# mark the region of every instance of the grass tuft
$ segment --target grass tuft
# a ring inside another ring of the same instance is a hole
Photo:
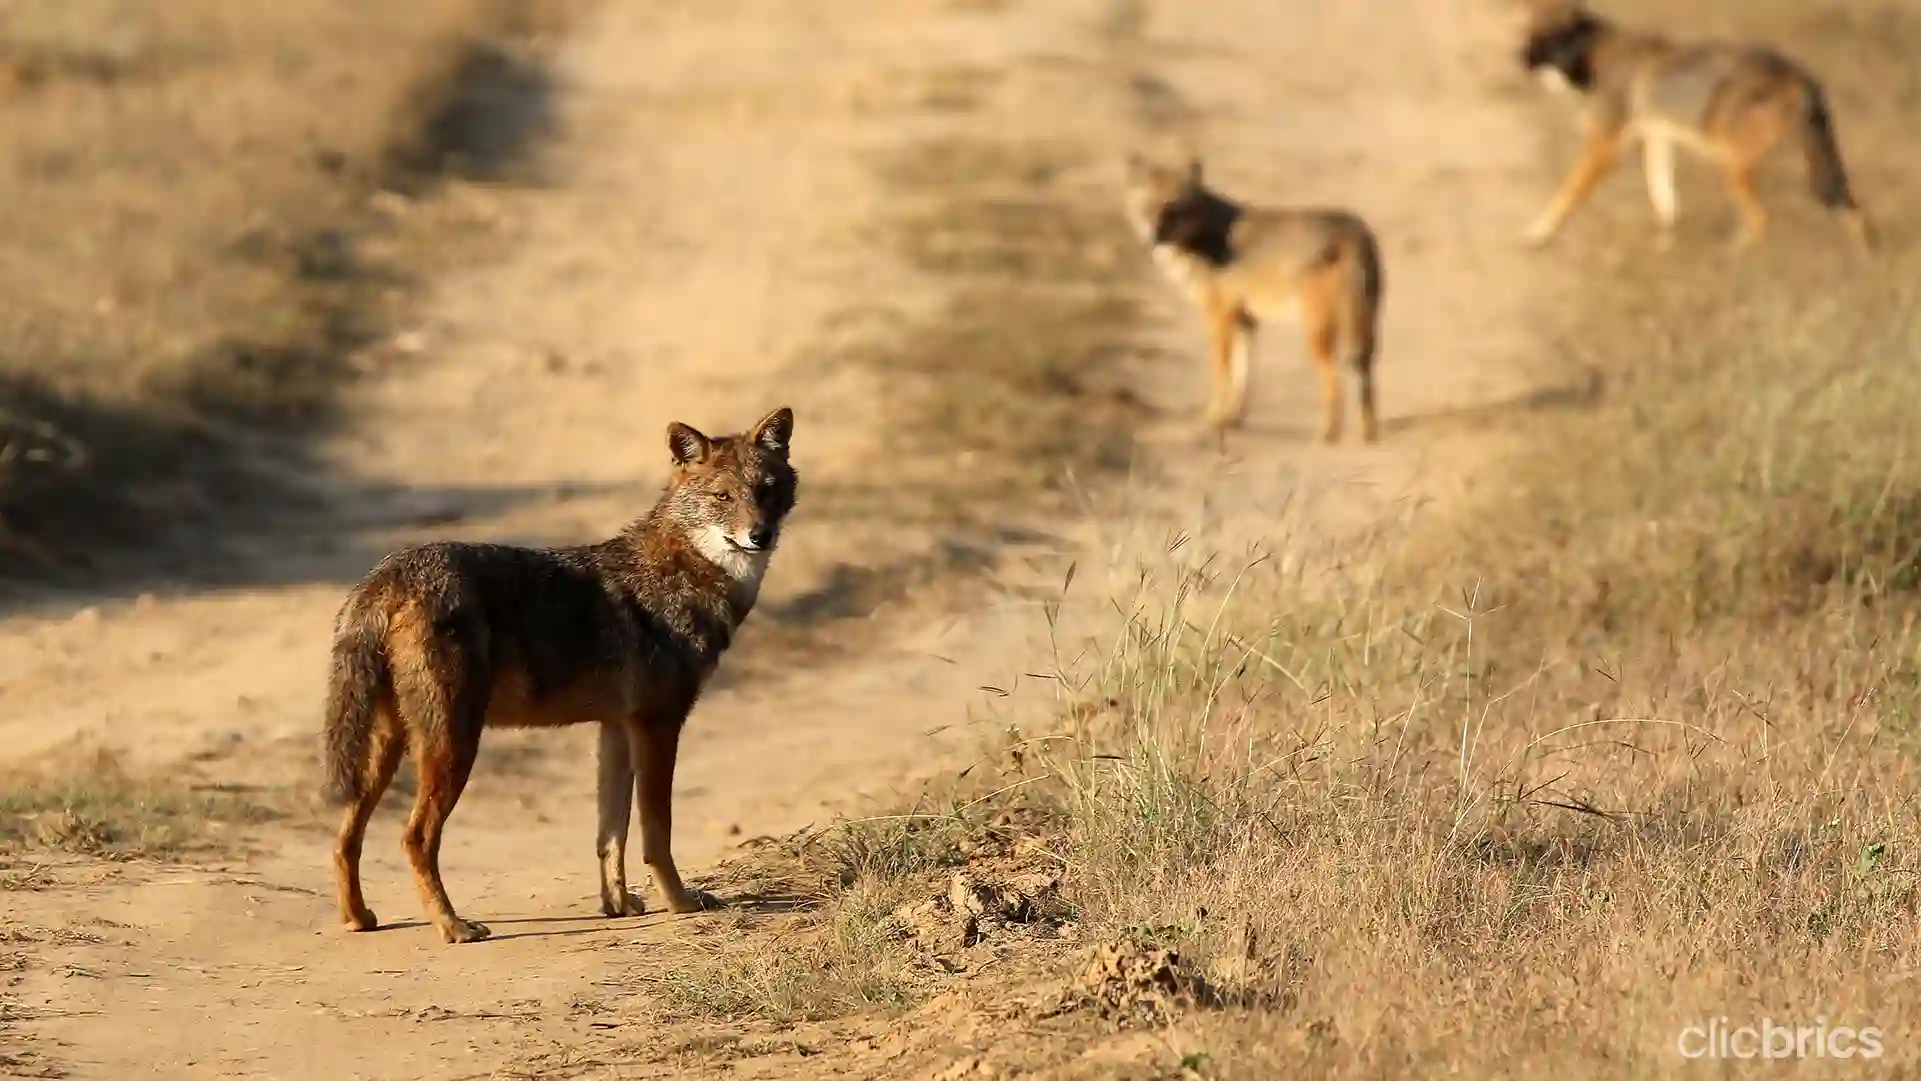
[[[214,846],[224,829],[271,820],[276,812],[236,793],[196,790],[181,784],[132,778],[105,752],[95,755],[84,769],[57,775],[16,775],[0,783],[0,853],[48,851],[114,859],[173,858]],[[33,889],[32,874],[0,878],[0,882]]]

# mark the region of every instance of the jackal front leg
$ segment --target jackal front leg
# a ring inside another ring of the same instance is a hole
[[[1220,430],[1238,426],[1244,417],[1248,354],[1251,343],[1251,322],[1240,307],[1223,302],[1211,303],[1207,314],[1210,345],[1210,402],[1205,421],[1209,427]]]
[[[1582,153],[1555,196],[1527,230],[1523,239],[1531,246],[1542,246],[1553,237],[1568,217],[1588,196],[1617,161],[1622,141],[1622,131],[1617,127],[1597,127],[1590,132]]]
[[[643,858],[671,913],[688,913],[722,906],[718,898],[684,886],[671,851],[672,825],[672,791],[681,723],[662,724],[651,719],[639,719],[630,725],[627,732],[633,748],[633,769],[637,784]]]
[[[603,914],[609,917],[639,916],[645,914],[645,903],[627,889],[625,867],[625,855],[633,809],[635,786],[632,748],[627,727],[619,722],[603,722],[601,726],[598,757],[598,829],[596,845],[600,868],[600,897]]]

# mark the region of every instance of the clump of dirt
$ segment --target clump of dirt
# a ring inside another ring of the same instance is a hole
[[[922,899],[898,906],[891,915],[892,927],[930,954],[949,957],[991,940],[1017,935],[1056,934],[1067,927],[1065,915],[1069,910],[1061,895],[1061,877],[1058,871],[1005,860],[979,860],[951,873],[944,889]]]
[[[1042,1007],[1041,1016],[1048,1017],[1081,1011],[1092,1011],[1121,1026],[1166,1024],[1184,1008],[1215,1003],[1216,997],[1204,978],[1190,969],[1175,950],[1129,941],[1110,941],[1095,945],[1076,974]]]
[[[1048,838],[1059,828],[1051,809],[1035,805],[1017,805],[999,810],[975,828],[965,832],[954,841],[956,850],[968,860],[999,859],[1023,860],[1032,863],[1040,859],[1054,860],[1047,853]],[[1012,776],[1026,776],[1016,747],[1010,756]]]
[[[1003,1072],[987,1061],[977,1056],[969,1056],[939,1069],[928,1075],[926,1081],[991,1081],[1006,1076]]]
[[[1075,936],[1074,909],[1067,896],[1063,865],[1048,849],[1055,824],[1044,807],[1021,805],[1001,809],[988,819],[957,826],[948,841],[951,863],[921,878],[926,884],[915,899],[896,906],[888,918],[891,929],[934,957],[953,957],[984,943],[1003,943],[1018,938],[1070,939]]]

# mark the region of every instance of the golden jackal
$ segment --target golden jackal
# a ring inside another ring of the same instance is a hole
[[[625,848],[637,788],[644,860],[672,912],[702,908],[701,898],[683,886],[671,853],[671,799],[679,733],[707,680],[753,605],[781,527],[796,498],[797,477],[788,460],[793,413],[780,407],[742,436],[707,437],[682,423],[668,427],[672,474],[654,508],[608,541],[575,548],[531,549],[485,544],[437,543],[403,549],[384,559],[351,591],[336,620],[325,730],[328,794],[346,807],[334,854],[339,914],[350,931],[378,926],[361,893],[359,864],[366,825],[406,750],[414,759],[419,789],[402,841],[425,907],[447,943],[486,938],[487,928],[457,916],[442,883],[438,860],[443,828],[469,777],[485,726],[540,727],[599,722],[598,755],[600,898],[606,916],[639,915],[645,908],[625,887]]]
[[[1550,85],[1574,89],[1588,97],[1586,146],[1562,187],[1524,235],[1531,244],[1545,244],[1615,163],[1625,145],[1637,138],[1642,144],[1647,190],[1659,223],[1661,246],[1669,246],[1678,208],[1673,176],[1677,146],[1719,162],[1743,221],[1739,244],[1749,247],[1764,236],[1768,216],[1755,188],[1755,172],[1768,152],[1792,131],[1802,146],[1814,198],[1838,216],[1863,247],[1873,248],[1873,227],[1851,191],[1824,91],[1815,77],[1784,56],[1758,46],[1722,43],[1682,44],[1621,27],[1592,13],[1578,0],[1538,0],[1529,20],[1522,63]]]
[[[1125,202],[1129,219],[1167,275],[1188,292],[1204,313],[1210,335],[1212,386],[1207,422],[1218,429],[1238,425],[1245,416],[1250,355],[1258,322],[1298,309],[1323,390],[1323,440],[1334,443],[1341,435],[1344,399],[1339,363],[1345,358],[1358,376],[1363,438],[1371,443],[1378,437],[1373,376],[1385,279],[1375,235],[1359,217],[1345,210],[1252,208],[1231,201],[1204,185],[1200,160],[1180,169],[1128,155]]]

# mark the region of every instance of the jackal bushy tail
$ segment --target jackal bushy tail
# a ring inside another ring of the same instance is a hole
[[[1811,79],[1804,84],[1803,146],[1812,194],[1825,207],[1831,210],[1853,210],[1856,205],[1840,154],[1832,116],[1824,91]]]
[[[1349,264],[1353,283],[1344,314],[1345,330],[1349,362],[1357,372],[1365,373],[1371,370],[1378,347],[1378,320],[1385,288],[1384,269],[1377,240],[1365,224],[1358,223]]]
[[[384,620],[377,611],[355,606],[342,614],[333,645],[328,699],[324,721],[325,797],[334,804],[343,805],[357,801],[363,794],[381,698],[391,694],[391,675],[384,644]]]

